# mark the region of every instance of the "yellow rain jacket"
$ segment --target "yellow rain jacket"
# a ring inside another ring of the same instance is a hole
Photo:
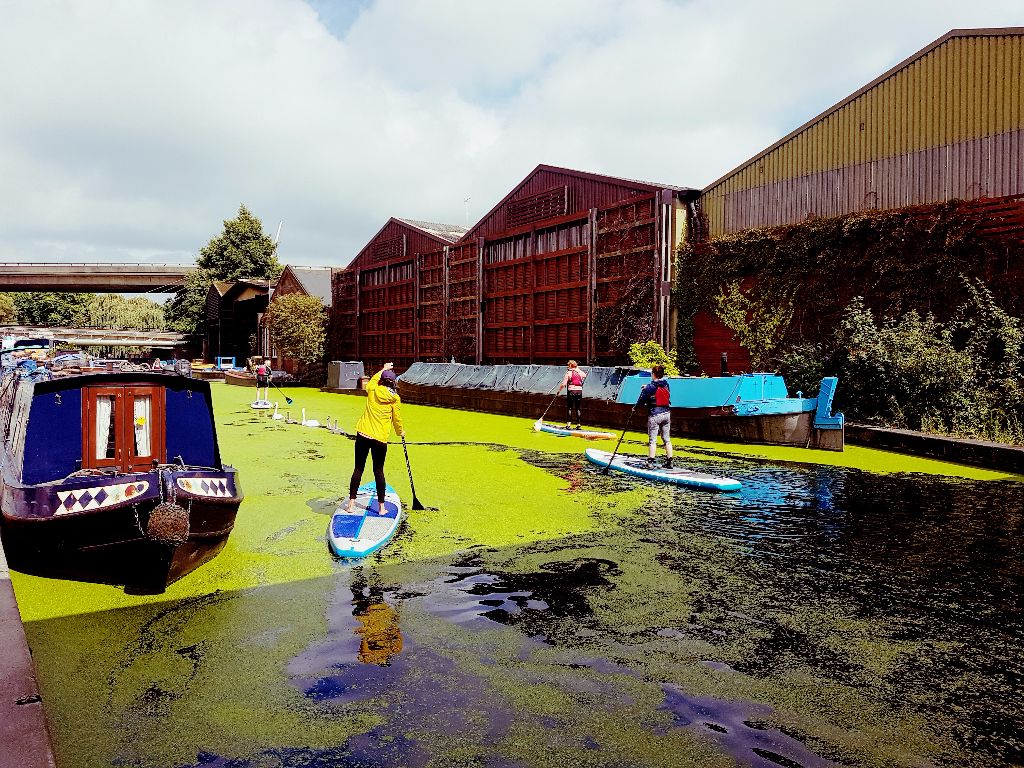
[[[392,424],[397,435],[403,432],[400,412],[401,400],[397,393],[386,386],[380,384],[381,372],[377,372],[367,383],[367,403],[363,414],[356,424],[356,431],[382,443],[387,443]]]

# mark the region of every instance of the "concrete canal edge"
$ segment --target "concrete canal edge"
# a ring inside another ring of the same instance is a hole
[[[18,607],[3,547],[0,540],[0,768],[52,768],[56,765],[47,724],[30,651]]]
[[[1024,447],[1015,446],[1002,443],[941,436],[914,431],[868,426],[848,423],[845,427],[847,441],[854,444],[932,458],[1018,474],[1024,474]]]

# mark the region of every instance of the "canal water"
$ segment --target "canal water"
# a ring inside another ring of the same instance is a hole
[[[743,481],[743,491],[723,495],[667,488],[599,472],[562,440],[556,450],[488,445],[418,445],[413,452],[419,497],[438,508],[414,515],[382,555],[354,565],[330,560],[321,537],[339,484],[332,474],[352,449],[344,438],[277,426],[277,481],[253,478],[252,507],[270,510],[259,525],[243,524],[205,579],[154,599],[108,598],[53,582],[17,582],[62,766],[696,766],[969,766],[1011,766],[1023,763],[1024,484],[774,461],[694,448],[681,463]],[[250,441],[268,426],[236,408],[221,429]],[[406,468],[391,457],[388,478],[398,487]]]

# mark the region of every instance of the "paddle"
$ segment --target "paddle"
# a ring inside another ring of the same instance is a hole
[[[273,380],[272,376],[269,378],[270,382],[280,393],[285,399],[287,404],[289,405],[293,404],[293,400],[284,393]]]
[[[416,495],[411,467],[404,434],[401,436],[405,460],[409,476],[413,502],[412,503],[412,510],[425,510],[426,508],[418,499]]]
[[[604,476],[608,474],[615,457],[618,449],[628,429],[634,412],[640,401],[634,404],[627,418],[626,424],[608,462],[601,471]]]
[[[540,418],[540,419],[535,422],[534,427],[534,431],[540,431],[542,428],[543,422],[546,415],[550,408],[558,397],[560,393],[560,389],[554,396]]]

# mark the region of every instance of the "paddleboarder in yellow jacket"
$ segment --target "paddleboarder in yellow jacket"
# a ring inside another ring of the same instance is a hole
[[[384,500],[386,488],[384,466],[391,427],[400,436],[406,435],[401,420],[401,400],[397,392],[397,380],[392,363],[386,363],[381,371],[374,375],[367,384],[367,400],[364,412],[356,424],[355,465],[350,484],[350,493],[347,510],[352,513],[368,455],[372,456],[372,466],[375,479],[379,513],[384,514]]]

